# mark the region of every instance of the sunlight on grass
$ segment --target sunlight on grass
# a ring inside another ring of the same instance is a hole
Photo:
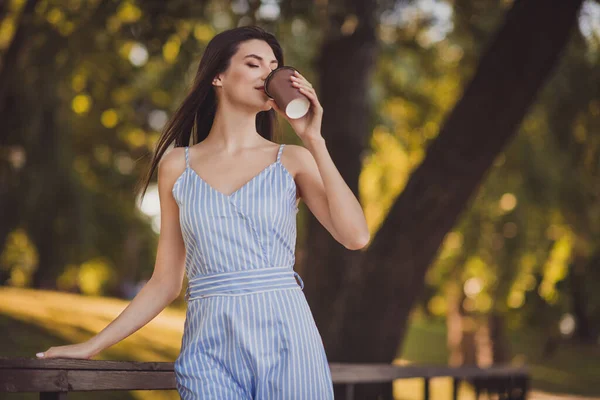
[[[116,299],[48,291],[14,288],[1,288],[0,293],[0,313],[38,328],[62,339],[67,343],[78,343],[88,339],[100,331],[122,312],[130,302]],[[173,362],[179,353],[186,311],[173,308],[167,308],[148,324],[127,338],[98,354],[94,359],[103,360],[121,360]],[[156,400],[171,399],[180,399],[175,391],[130,391],[129,398]],[[85,392],[71,394],[75,399],[79,395],[86,396]],[[96,398],[102,398],[102,392],[95,392]],[[55,340],[51,346],[63,345]],[[118,398],[127,398],[125,393]],[[115,398],[112,391],[109,398]],[[44,347],[37,350],[42,351],[48,348]],[[92,394],[86,394],[92,399]],[[33,352],[31,358],[35,357]]]
[[[86,340],[101,330],[122,312],[129,302],[116,299],[46,291],[41,291],[25,289],[5,288],[0,291],[0,312],[21,320],[38,326],[70,341],[75,342]],[[148,324],[121,342],[114,346],[116,350],[121,346],[136,346],[149,343],[162,349],[160,353],[156,354],[150,352],[146,354],[137,352],[138,358],[159,361],[164,361],[164,352],[167,351],[173,355],[168,361],[173,361],[179,351],[185,315],[184,311],[167,308]]]

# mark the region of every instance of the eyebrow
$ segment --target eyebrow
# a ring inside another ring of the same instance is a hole
[[[263,58],[255,54],[251,54],[247,55],[243,58],[245,59],[250,57],[251,58],[255,58],[259,60],[259,61],[263,61]],[[278,61],[274,59],[270,61],[272,62],[270,63],[278,63]]]

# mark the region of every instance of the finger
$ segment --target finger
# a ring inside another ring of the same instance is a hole
[[[309,96],[315,108],[315,111],[319,114],[323,112],[323,108],[319,101],[318,97],[314,92],[309,95]]]
[[[37,353],[36,355],[38,358],[42,358],[46,359],[51,358],[53,357],[53,353],[49,350],[44,351],[46,352]],[[40,356],[37,355],[42,355]]]
[[[300,78],[301,79],[306,80],[306,78],[301,74],[297,71],[296,70],[294,75]]]
[[[293,78],[292,81],[294,82],[298,82],[312,88],[313,86],[310,82],[303,77],[291,77]]]
[[[313,100],[313,95],[308,89],[304,87],[300,87],[299,90],[311,100]]]
[[[309,90],[305,88],[301,87],[300,90],[306,97],[308,97],[312,104],[319,108],[321,107],[316,96],[316,95],[313,90]]]
[[[305,86],[299,88],[301,92],[302,93],[306,95],[311,95],[309,96],[313,99],[316,99],[316,93],[314,89]]]
[[[297,82],[293,82],[293,86],[294,86],[298,88],[304,88],[313,92],[314,92],[314,88],[311,86],[304,83]]]

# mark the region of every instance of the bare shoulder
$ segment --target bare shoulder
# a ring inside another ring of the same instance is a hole
[[[296,184],[297,200],[303,198],[306,202],[307,198],[310,193],[310,188],[315,185],[315,181],[320,180],[320,176],[316,162],[311,152],[306,148],[300,145],[290,144],[285,146],[287,150],[283,152],[282,158],[284,158],[283,162],[293,178]]]
[[[290,144],[286,144],[284,154],[287,161],[290,167],[289,169],[294,173],[291,174],[295,177],[298,173],[302,173],[303,168],[311,163],[315,163],[314,158],[308,149],[300,145]]]
[[[178,177],[185,169],[185,152],[184,147],[176,147],[164,153],[158,165],[158,170],[159,180],[163,180],[168,186],[172,187]]]
[[[287,152],[293,153],[295,155],[299,157],[306,157],[307,155],[312,157],[312,155],[308,149],[303,146],[294,144],[286,144],[285,147]]]

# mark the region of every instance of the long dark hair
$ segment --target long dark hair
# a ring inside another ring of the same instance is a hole
[[[198,143],[206,138],[212,126],[217,108],[216,98],[212,82],[215,76],[225,71],[229,67],[232,57],[238,50],[241,43],[253,39],[264,40],[272,49],[280,67],[284,65],[283,54],[280,44],[272,34],[257,26],[243,26],[224,31],[214,36],[207,45],[202,57],[190,91],[166,125],[160,137],[157,142],[150,166],[145,177],[140,180],[135,191],[138,193],[142,190],[141,198],[143,198],[152,177],[164,153],[173,142],[175,147],[188,146],[193,131],[193,143]],[[276,111],[271,110],[258,112],[256,119],[256,129],[261,136],[269,140],[273,139],[275,129],[278,128]]]

